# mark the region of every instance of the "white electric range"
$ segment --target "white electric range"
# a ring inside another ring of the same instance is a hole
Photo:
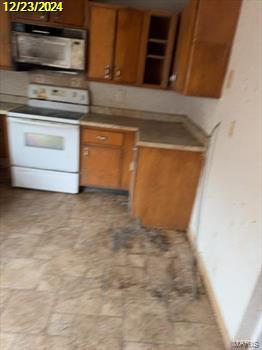
[[[8,132],[11,166],[12,186],[69,193],[78,193],[79,189],[79,166],[80,120],[89,110],[89,94],[87,90],[66,88],[36,84],[29,84],[29,97],[28,104],[17,108],[8,113]]]

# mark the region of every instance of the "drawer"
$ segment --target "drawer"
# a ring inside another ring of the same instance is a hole
[[[95,144],[117,146],[119,147],[123,145],[124,136],[122,133],[118,132],[110,131],[103,129],[92,129],[84,128],[82,131],[82,142],[86,143]]]

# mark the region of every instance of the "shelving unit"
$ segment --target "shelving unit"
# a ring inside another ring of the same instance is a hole
[[[140,84],[149,86],[166,88],[168,82],[169,69],[171,63],[177,23],[177,16],[172,14],[171,12],[163,11],[149,11],[144,24],[143,46],[145,50],[142,50],[141,59]]]

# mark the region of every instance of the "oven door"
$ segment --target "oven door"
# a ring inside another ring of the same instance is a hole
[[[46,66],[57,67],[67,69],[71,69],[71,39],[41,35],[39,34],[33,34],[18,32],[14,32],[15,50],[15,59],[17,62],[24,63],[34,64]]]
[[[11,162],[11,165],[25,167],[49,170],[69,172],[79,172],[79,125],[64,124],[60,123],[9,117],[8,120],[8,131]]]

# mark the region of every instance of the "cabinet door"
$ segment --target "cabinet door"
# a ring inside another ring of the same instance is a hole
[[[74,26],[81,27],[84,25],[85,19],[85,0],[63,0],[63,11],[59,12],[54,12],[50,14],[50,21],[56,23],[58,23],[64,25]],[[57,0],[58,3],[61,0]]]
[[[114,188],[119,188],[120,186],[121,169],[122,155],[122,150],[113,148],[96,146],[91,146],[83,145],[81,152],[81,186],[92,186]]]
[[[8,14],[7,12],[1,10],[0,13],[0,68],[10,68],[11,66],[11,49],[10,40],[11,42],[10,33],[10,26]]]
[[[179,33],[176,51],[174,66],[174,72],[175,80],[174,87],[176,91],[183,92],[185,84],[188,65],[191,49],[195,27],[195,23],[197,11],[198,0],[191,0],[183,12],[181,17]]]
[[[94,6],[90,6],[90,25],[89,48],[88,76],[90,78],[107,80],[111,80],[112,78],[113,61],[116,20],[117,12],[116,8]]]
[[[242,0],[191,0],[183,12],[182,16],[174,67],[174,74],[176,77],[176,81],[173,85],[177,91],[179,91],[186,95],[209,97],[220,97],[225,76],[233,40],[239,15]]]
[[[134,83],[138,82],[137,81],[140,46],[144,14],[142,11],[129,9],[120,9],[118,12],[117,35],[116,38],[115,61],[114,68],[114,80],[119,82]]]
[[[185,231],[188,226],[200,175],[203,159],[202,152],[197,152],[174,150],[160,149],[148,147],[140,147],[139,150],[135,180],[132,212],[133,216],[140,219],[142,224],[158,228],[171,229],[175,229]]]

